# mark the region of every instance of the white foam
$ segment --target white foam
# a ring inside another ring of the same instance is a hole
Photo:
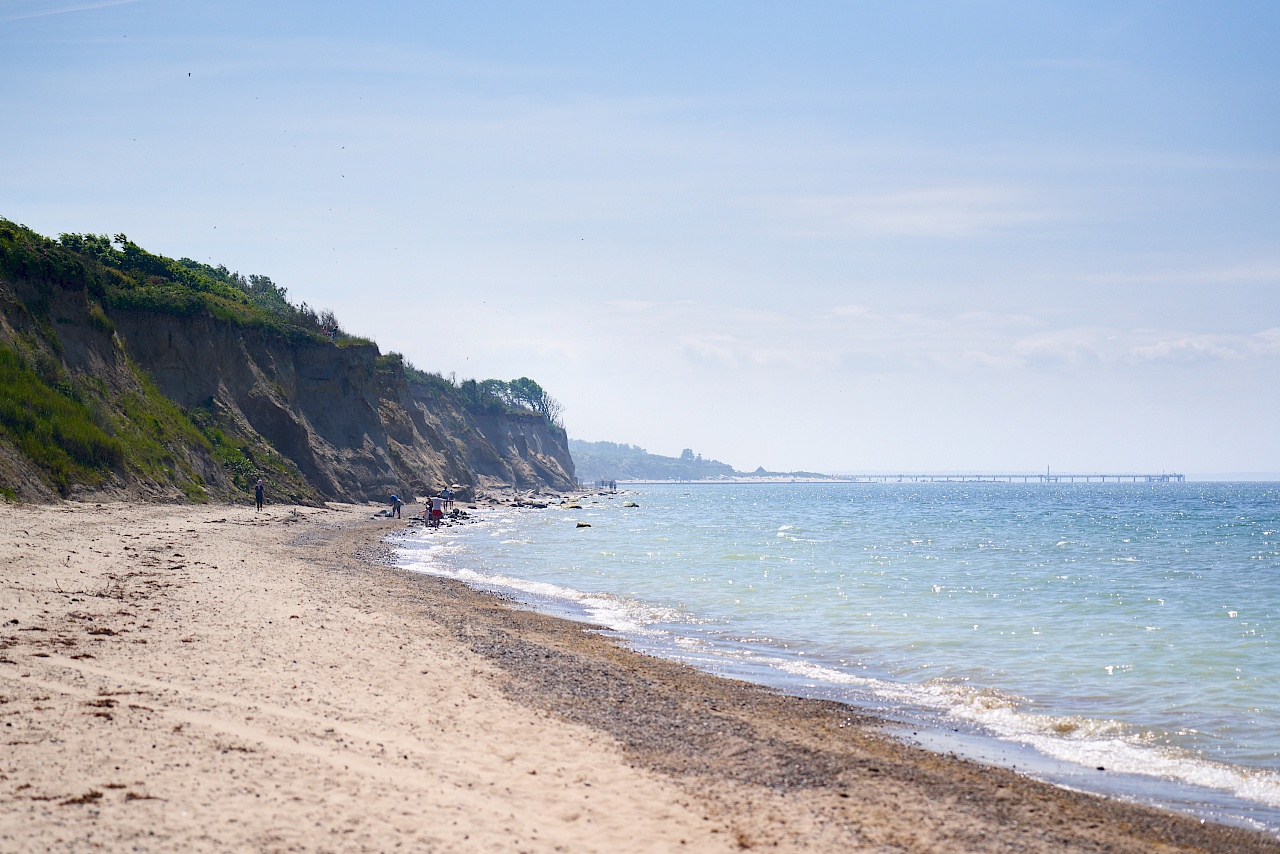
[[[918,684],[896,683],[849,673],[814,663],[779,659],[763,659],[781,671],[817,681],[863,688],[882,700],[932,708],[952,718],[970,723],[1001,739],[1026,745],[1049,757],[1089,768],[1101,766],[1112,772],[1159,777],[1200,787],[1229,792],[1240,798],[1280,808],[1280,773],[1214,762],[1175,748],[1151,745],[1153,734],[1136,732],[1120,722],[1076,716],[1053,716],[1022,711],[1025,700],[990,688],[977,689],[945,679]]]
[[[653,627],[661,623],[688,622],[681,613],[673,609],[645,605],[630,599],[605,594],[589,593],[551,583],[518,578],[499,573],[484,572],[452,565],[440,558],[451,551],[448,545],[441,543],[410,555],[402,552],[401,568],[416,572],[454,579],[473,586],[510,590],[537,598],[565,603],[579,608],[589,620],[617,632],[651,637],[667,634]]]
[[[658,627],[666,623],[695,624],[707,622],[675,609],[650,606],[625,597],[587,592],[560,585],[458,567],[448,559],[462,549],[448,529],[407,541],[401,553],[404,568],[454,579],[476,586],[511,590],[534,597],[570,604],[593,622],[635,637],[660,638],[687,653],[696,651],[725,660],[748,660],[812,682],[851,688],[879,701],[928,711],[972,725],[998,739],[1025,745],[1048,757],[1088,768],[1102,766],[1111,772],[1150,776],[1229,793],[1246,800],[1280,809],[1280,773],[1216,762],[1185,750],[1154,743],[1160,735],[1141,731],[1117,721],[1076,716],[1055,716],[1027,710],[1028,700],[996,690],[945,679],[916,683],[897,682],[865,676],[810,661],[762,655],[741,645],[723,646],[700,637],[673,634]],[[525,545],[522,526],[512,524],[510,512],[473,513],[485,532],[509,545]],[[792,525],[779,526],[775,536],[793,540]],[[755,559],[763,555],[732,554],[728,558]]]

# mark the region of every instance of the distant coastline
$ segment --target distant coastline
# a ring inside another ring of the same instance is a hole
[[[615,483],[630,484],[652,484],[675,483],[700,484],[855,483],[859,484],[882,483],[1019,483],[1042,484],[1077,483],[1183,483],[1190,480],[1185,474],[1163,473],[1090,473],[1033,474],[1025,473],[916,473],[825,475],[809,473],[791,475],[786,473],[742,474],[712,478],[665,479],[661,478],[643,478],[619,479]]]
[[[709,479],[632,479],[615,481],[619,486],[628,485],[736,485],[797,483],[798,484],[854,484],[871,482],[837,477],[789,477],[780,475],[759,477],[745,476],[738,476]]]
[[[741,471],[728,464],[685,449],[678,458],[654,454],[637,445],[604,441],[592,442],[570,438],[567,442],[580,484],[587,487],[615,484],[810,483],[1040,483],[1044,484],[1089,483],[1280,482],[1280,472],[1185,473],[1171,470],[1149,471],[1130,469],[1112,471],[1086,469],[1055,471],[960,469],[927,471],[913,470],[807,471],[774,471],[759,467],[752,471]]]

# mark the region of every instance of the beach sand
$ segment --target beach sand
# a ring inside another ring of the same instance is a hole
[[[0,507],[0,799],[0,851],[724,851],[750,849],[834,851],[1280,851],[1273,837],[1037,783],[1014,772],[922,750],[883,736],[875,719],[840,704],[794,698],[634,653],[582,625],[522,610],[453,582],[391,569],[382,538],[406,522],[370,518],[370,507],[303,508],[106,504]]]

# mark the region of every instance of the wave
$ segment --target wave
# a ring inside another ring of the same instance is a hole
[[[456,580],[475,587],[516,592],[535,599],[568,604],[579,610],[585,619],[621,634],[654,637],[667,633],[653,627],[657,624],[684,622],[683,615],[674,609],[646,605],[633,600],[608,594],[588,593],[551,583],[524,579],[495,572],[484,572],[453,565],[445,558],[456,551],[456,547],[446,541],[409,549],[401,548],[401,568]],[[522,542],[518,540],[503,540],[504,544]]]
[[[829,684],[857,686],[885,701],[933,709],[950,719],[968,723],[997,738],[1025,745],[1051,758],[1086,768],[1102,767],[1111,772],[1156,777],[1223,792],[1271,807],[1280,807],[1280,773],[1216,762],[1182,749],[1155,744],[1163,733],[1137,730],[1122,722],[1077,716],[1058,716],[1028,712],[1019,707],[1029,701],[989,687],[979,688],[946,680],[933,680],[918,684],[898,683],[848,673],[812,662],[778,660],[769,663],[786,673]]]
[[[843,695],[856,706],[861,702],[925,712],[941,729],[960,724],[987,737],[1029,748],[1043,756],[1084,769],[1104,768],[1110,772],[1154,778],[1225,793],[1265,807],[1280,808],[1280,773],[1214,761],[1197,752],[1163,743],[1167,733],[1142,729],[1120,721],[1079,716],[1045,714],[1029,708],[1033,701],[993,688],[946,678],[915,682],[900,682],[852,672],[804,656],[779,640],[729,637],[718,623],[675,608],[654,605],[611,593],[587,592],[563,585],[521,578],[505,572],[472,569],[453,559],[463,547],[448,534],[401,542],[401,567],[464,582],[478,588],[517,593],[535,607],[557,608],[618,633],[649,650],[721,672],[733,662],[748,665],[753,673],[772,671],[787,676],[772,680],[774,684],[801,681],[834,689],[847,689]],[[495,513],[480,521],[485,530],[504,545],[517,547],[528,542],[510,517]],[[725,556],[739,559],[761,557],[739,553]]]

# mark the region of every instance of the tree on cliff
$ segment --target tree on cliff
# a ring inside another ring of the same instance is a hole
[[[562,426],[561,419],[563,412],[563,406],[546,392],[536,381],[526,377],[522,377],[507,384],[509,394],[513,403],[526,406],[536,412],[546,417],[549,422],[558,426]]]
[[[526,376],[508,382],[495,379],[487,379],[482,381],[466,380],[458,387],[464,399],[473,405],[483,408],[526,409],[543,416],[553,425],[563,428],[562,418],[563,406],[551,396],[535,381]]]

